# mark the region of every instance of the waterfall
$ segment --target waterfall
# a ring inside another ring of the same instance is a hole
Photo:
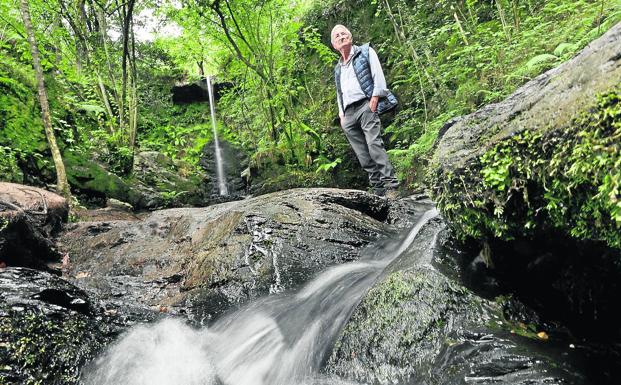
[[[178,320],[168,319],[154,325],[140,326],[129,331],[102,356],[82,377],[86,385],[110,385],[115,384],[138,385],[336,385],[355,384],[320,374],[321,367],[329,355],[336,338],[357,305],[387,266],[409,247],[425,224],[439,214],[435,208],[424,213],[406,237],[400,241],[378,245],[363,250],[360,260],[327,269],[296,293],[272,295],[254,302],[220,319],[208,328],[195,329]]]
[[[213,93],[213,89],[211,81],[212,76],[208,76],[207,81],[211,118],[214,140],[214,149],[216,160],[218,185],[219,189],[219,193],[222,197],[228,195],[228,191],[224,171],[224,166],[219,143],[216,126],[215,111],[215,102]]]

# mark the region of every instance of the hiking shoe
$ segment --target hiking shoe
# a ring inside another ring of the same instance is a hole
[[[384,195],[387,199],[391,200],[395,200],[401,197],[398,189],[392,188],[390,188],[386,190]]]

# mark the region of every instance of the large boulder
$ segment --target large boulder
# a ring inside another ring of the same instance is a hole
[[[38,271],[24,268],[0,268],[0,383],[4,385],[33,384],[77,384],[82,366],[94,356],[115,334],[117,329],[101,309],[92,303],[82,291],[58,277]]]
[[[113,302],[173,313],[188,312],[197,321],[208,319],[230,307],[261,295],[294,288],[327,266],[357,259],[361,248],[381,236],[390,235],[395,227],[387,222],[394,222],[401,226],[407,225],[408,200],[394,205],[393,211],[385,199],[355,190],[307,189],[280,192],[236,202],[230,202],[204,208],[168,209],[147,214],[139,221],[82,222],[70,225],[60,239],[68,253],[70,264],[69,272],[73,282]]]
[[[49,238],[60,229],[62,222],[67,220],[69,208],[66,199],[54,193],[35,187],[18,184],[0,182],[0,265],[7,266],[21,266],[37,268],[46,268],[46,263],[58,261],[60,255]]]
[[[506,239],[553,231],[560,232],[577,239],[602,242],[621,250],[621,201],[619,193],[621,152],[619,146],[621,114],[621,23],[588,46],[574,58],[527,83],[504,101],[486,106],[472,114],[448,122],[441,132],[430,167],[432,193],[443,213],[461,235],[482,238],[498,237]]]
[[[504,101],[487,106],[472,114],[449,122],[439,140],[430,167],[432,196],[458,236],[477,239],[499,277],[510,284],[525,302],[572,326],[577,334],[598,339],[621,341],[621,329],[615,312],[621,303],[621,139],[621,23],[588,46],[573,59],[527,83]]]
[[[543,322],[523,305],[511,298],[493,301],[480,297],[462,283],[461,268],[455,263],[460,258],[450,246],[448,234],[441,220],[436,219],[423,228],[410,248],[389,267],[355,310],[336,344],[325,370],[329,373],[359,383],[388,384],[523,384],[567,384],[614,383],[614,376],[618,376],[619,358],[614,354],[597,358],[594,348],[577,341],[554,326]]]

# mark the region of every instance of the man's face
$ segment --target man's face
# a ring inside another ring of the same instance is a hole
[[[352,39],[351,35],[347,29],[343,28],[338,28],[333,31],[331,38],[334,49],[339,51],[348,45],[352,45]]]

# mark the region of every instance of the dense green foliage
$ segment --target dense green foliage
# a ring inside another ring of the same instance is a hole
[[[212,138],[207,104],[172,105],[169,91],[175,83],[196,81],[211,73],[222,86],[217,106],[220,135],[247,151],[254,177],[274,179],[265,186],[320,185],[363,186],[364,177],[339,127],[332,73],[337,54],[332,50],[328,39],[331,26],[339,22],[350,26],[356,43],[370,41],[381,57],[389,85],[401,100],[398,112],[385,118],[388,152],[406,186],[418,184],[429,151],[444,121],[505,97],[527,80],[567,59],[621,19],[621,1],[515,0],[481,1],[476,0],[424,2],[401,0],[333,0],[329,2],[271,0],[158,2],[157,18],[178,27],[173,33],[163,31],[152,40],[140,38],[141,12],[155,10],[155,2],[137,4],[128,34],[129,53],[124,53],[123,36],[111,32],[123,27],[121,10],[95,2],[73,4],[62,0],[50,2],[30,1],[46,72],[54,124],[62,149],[103,163],[111,172],[130,176],[135,152],[152,149],[197,166],[203,145]],[[15,0],[3,0],[0,10],[0,152],[1,179],[22,181],[22,171],[40,173],[37,177],[51,183],[49,157],[42,130],[29,55]],[[127,61],[126,80],[122,68],[123,57]]]
[[[525,131],[493,147],[482,156],[479,163],[463,172],[453,174],[445,183],[449,186],[477,186],[468,192],[460,187],[446,190],[439,198],[439,205],[462,235],[479,238],[492,236],[507,239],[518,237],[531,237],[538,233],[554,229],[581,240],[591,240],[604,242],[612,247],[621,248],[621,140],[621,94],[616,90],[599,97],[597,105],[575,117],[569,128],[546,131],[544,126],[539,132]]]

